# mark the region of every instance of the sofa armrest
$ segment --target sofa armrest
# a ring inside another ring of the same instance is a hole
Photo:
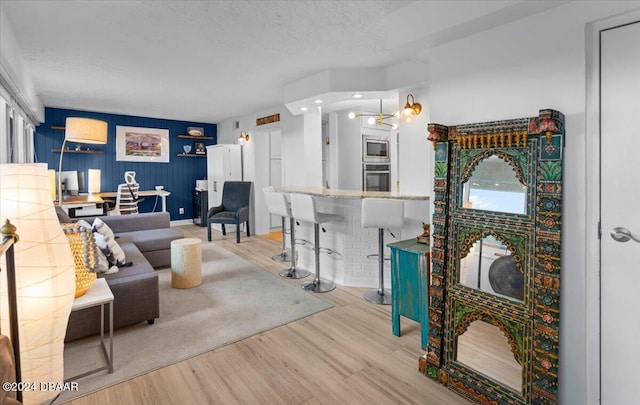
[[[147,230],[169,228],[170,226],[170,215],[166,212],[157,212],[155,213],[145,213],[125,215],[104,216],[100,217],[112,230],[116,234],[120,233]]]

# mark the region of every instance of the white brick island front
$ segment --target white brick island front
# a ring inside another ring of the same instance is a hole
[[[403,194],[394,192],[369,192],[350,190],[328,189],[319,187],[285,186],[276,190],[285,193],[303,193],[316,197],[317,211],[341,215],[344,221],[322,224],[326,232],[320,232],[321,255],[320,259],[321,277],[332,281],[339,285],[374,288],[378,286],[378,266],[375,258],[367,259],[367,255],[375,254],[378,250],[378,234],[376,229],[361,228],[361,207],[363,198],[388,198],[404,200],[404,224],[402,229],[390,229],[394,236],[385,230],[385,244],[416,237],[422,233],[422,223],[430,222],[429,197],[424,195]],[[313,223],[300,222],[295,231],[297,240],[303,239],[307,242],[303,245],[297,244],[296,249],[298,256],[297,267],[315,273],[315,266],[313,244]],[[385,284],[390,286],[389,273],[389,264],[385,263]],[[285,238],[289,247],[289,238]]]

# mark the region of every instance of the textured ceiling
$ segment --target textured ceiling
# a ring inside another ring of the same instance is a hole
[[[10,22],[26,65],[30,70],[38,95],[45,106],[204,122],[218,122],[283,104],[283,86],[326,69],[382,67],[407,60],[427,57],[414,47],[398,46],[389,40],[389,16],[402,10],[410,1],[162,1],[36,1],[0,0],[0,6]],[[496,5],[491,2],[493,9],[519,2],[511,1]],[[441,6],[453,7],[452,2],[435,1]],[[470,17],[483,14],[481,10]]]

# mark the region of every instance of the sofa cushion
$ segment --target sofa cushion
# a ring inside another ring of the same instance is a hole
[[[171,240],[184,238],[181,232],[171,228],[162,228],[164,229],[145,230],[130,232],[118,233],[119,238],[117,242],[121,243],[130,242],[135,244],[141,252],[147,252],[170,249]],[[127,255],[128,260],[130,260]]]
[[[109,281],[123,278],[135,276],[151,272],[155,272],[151,266],[136,246],[132,243],[128,242],[120,243],[120,246],[124,252],[127,259],[133,265],[126,267],[121,267],[117,273],[100,275]]]
[[[215,219],[216,222],[221,223],[235,224],[237,220],[236,219],[237,217],[236,212],[227,211],[223,211],[215,214],[209,219]]]

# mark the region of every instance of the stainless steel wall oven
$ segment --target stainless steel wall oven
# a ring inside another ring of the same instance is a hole
[[[390,191],[390,185],[391,181],[390,172],[390,164],[372,163],[363,163],[363,191]]]

